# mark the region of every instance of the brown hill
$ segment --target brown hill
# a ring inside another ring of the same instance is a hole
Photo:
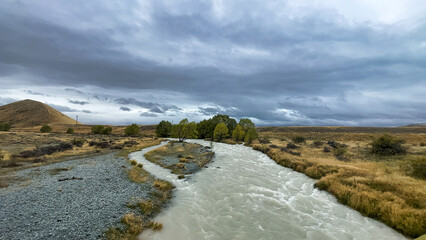
[[[11,123],[15,127],[29,127],[38,126],[46,124],[75,124],[75,120],[63,114],[57,110],[47,105],[37,101],[27,99],[2,106],[0,106],[0,122],[7,122]]]

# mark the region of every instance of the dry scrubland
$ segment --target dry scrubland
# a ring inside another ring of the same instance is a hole
[[[330,192],[342,203],[360,212],[364,215],[381,221],[407,236],[418,237],[426,233],[426,128],[361,128],[339,127],[266,127],[258,128],[260,141],[252,144],[254,149],[264,152],[282,166],[288,167],[318,180],[315,184],[317,188]],[[403,146],[407,149],[407,153],[402,155],[386,156],[371,154],[370,149],[372,140],[384,134],[388,133],[397,138],[404,140]]]
[[[142,148],[158,144],[160,141],[154,137],[154,126],[143,126],[141,129],[141,135],[137,137],[127,136],[123,135],[125,126],[114,126],[111,135],[102,135],[90,134],[91,130],[91,125],[51,125],[54,130],[50,133],[40,133],[40,126],[32,128],[13,128],[9,131],[5,132],[0,131],[0,187],[6,187],[11,181],[20,180],[12,177],[8,176],[11,172],[31,167],[34,167],[75,158],[107,153],[113,151],[122,150],[126,152],[134,151]],[[67,134],[66,132],[71,126],[74,130],[75,134]]]

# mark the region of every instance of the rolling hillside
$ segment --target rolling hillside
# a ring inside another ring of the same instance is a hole
[[[15,127],[29,127],[38,126],[46,124],[75,124],[75,120],[67,116],[55,109],[47,105],[37,101],[27,99],[2,106],[0,106],[0,122],[7,122],[11,123]]]

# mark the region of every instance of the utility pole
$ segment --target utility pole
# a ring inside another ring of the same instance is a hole
[[[78,125],[78,115],[76,115],[76,125]]]

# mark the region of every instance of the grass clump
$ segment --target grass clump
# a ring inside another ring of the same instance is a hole
[[[375,139],[371,142],[371,148],[370,153],[385,156],[404,154],[406,153],[406,149],[401,145],[405,142],[403,140],[395,138],[389,134],[385,134]]]

